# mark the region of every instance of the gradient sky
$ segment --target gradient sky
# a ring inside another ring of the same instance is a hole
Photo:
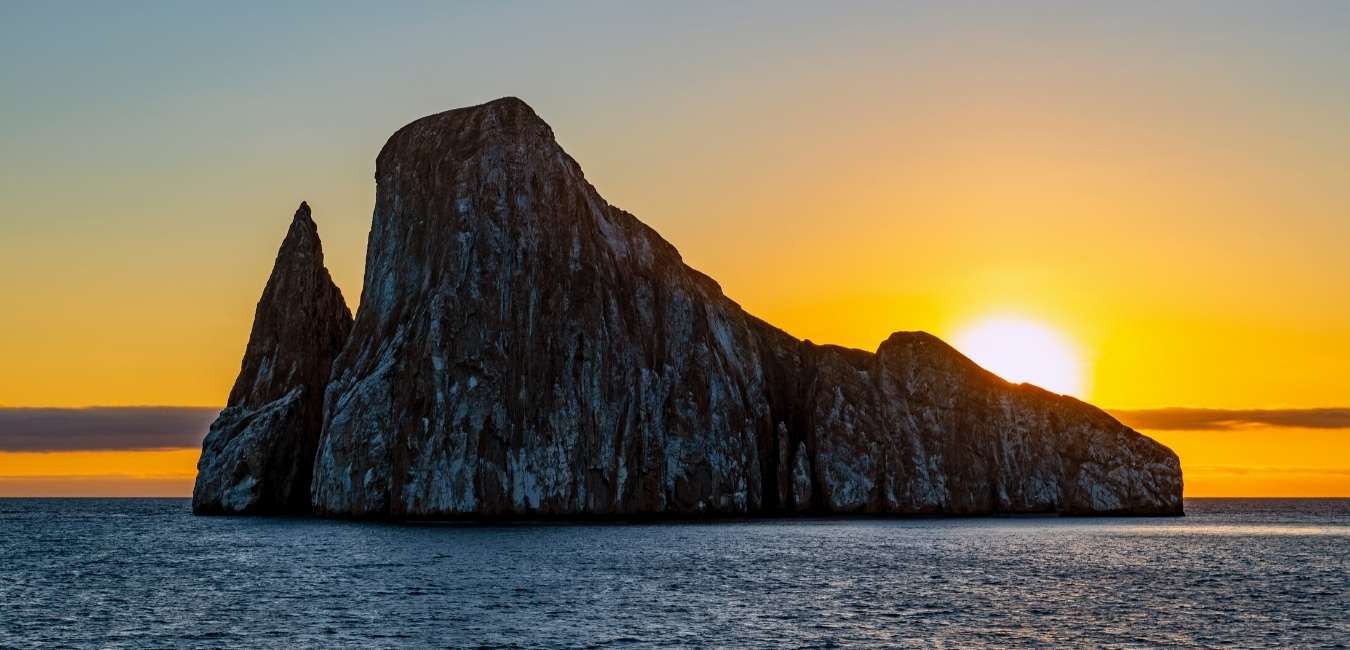
[[[688,5],[565,4],[192,6],[122,3],[81,7],[5,2],[0,14],[0,407],[219,406],[237,372],[252,312],[291,214],[302,198],[313,206],[332,273],[355,308],[373,200],[373,162],[385,137],[416,117],[505,95],[522,96],[549,123],[604,196],[652,225],[750,311],[802,337],[872,349],[893,330],[923,329],[948,337],[979,318],[1008,315],[1044,323],[1074,342],[1088,371],[1084,398],[1107,408],[1308,409],[1350,404],[1350,3],[937,3]],[[1350,494],[1350,428],[1245,422],[1235,427],[1148,431],[1182,453],[1189,494]],[[0,494],[104,491],[113,480],[138,481],[143,493],[183,493],[195,451],[29,449],[0,443]]]

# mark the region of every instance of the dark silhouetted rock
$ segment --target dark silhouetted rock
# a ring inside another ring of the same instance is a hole
[[[322,427],[323,397],[332,361],[342,348],[352,325],[352,315],[325,267],[320,240],[307,203],[302,203],[294,216],[257,309],[241,370],[226,405],[204,440],[193,497],[193,511],[199,514],[299,513],[309,512],[309,490],[316,446]]]
[[[376,161],[377,195],[360,310],[347,345],[333,363],[312,487],[313,506],[319,514],[384,518],[677,515],[771,513],[976,513],[1013,512],[1181,514],[1181,473],[1176,455],[1088,404],[994,377],[931,335],[897,332],[874,353],[802,342],[744,312],[712,279],[684,265],[678,252],[651,229],[600,197],[542,120],[522,101],[510,98],[421,118],[393,134]]]

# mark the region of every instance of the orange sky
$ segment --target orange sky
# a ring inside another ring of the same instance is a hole
[[[803,338],[872,349],[893,330],[924,329],[949,339],[974,321],[1009,314],[1040,323],[1069,340],[1082,358],[1084,398],[1103,407],[1307,408],[1350,405],[1350,64],[1344,10],[1228,3],[1209,7],[985,8],[870,6],[842,15],[811,5],[705,7],[695,15],[644,8],[475,8],[337,12],[321,24],[279,8],[267,21],[195,16],[166,7],[131,22],[158,26],[154,40],[94,19],[72,26],[40,8],[8,20],[0,41],[29,55],[0,57],[8,100],[0,115],[0,287],[0,406],[219,405],[235,376],[256,301],[291,213],[302,198],[313,206],[333,274],[355,309],[373,200],[373,157],[392,130],[421,115],[511,94],[531,102],[605,197],[655,227],[745,308]],[[1350,429],[1255,429],[1155,433],[1183,456],[1189,495],[1350,495]],[[0,452],[0,494],[175,490],[189,490],[193,452]]]

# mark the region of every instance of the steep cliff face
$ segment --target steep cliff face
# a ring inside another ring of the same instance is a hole
[[[292,513],[309,512],[313,460],[323,421],[323,396],[332,361],[345,343],[353,318],[324,265],[321,243],[308,205],[302,202],[293,219],[257,308],[241,369],[226,405],[204,440],[193,497],[195,514]]]
[[[1016,512],[1180,514],[1181,475],[1176,455],[1085,403],[995,378],[928,334],[895,334],[874,353],[802,342],[743,312],[713,280],[684,265],[677,251],[637,219],[605,202],[555,141],[551,130],[524,102],[510,98],[419,119],[394,134],[376,161],[377,199],[369,242],[362,303],[348,343],[333,363],[312,485],[313,506],[318,513],[362,517],[538,516],[787,512],[959,513]]]
[[[767,417],[753,335],[739,309],[708,279],[684,267],[676,250],[630,215],[610,206],[585,182],[579,166],[556,145],[551,130],[524,103],[511,99],[422,119],[394,134],[377,159],[377,203],[369,243],[363,298],[351,341],[335,364],[325,434],[316,465],[313,502],[320,513],[395,516],[688,512],[742,512],[758,507],[756,426]]]

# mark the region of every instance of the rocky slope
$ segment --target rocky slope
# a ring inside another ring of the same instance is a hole
[[[293,505],[296,489],[260,466],[301,464],[306,437],[322,377],[328,378],[311,492],[314,511],[329,515],[388,518],[675,515],[770,513],[958,513],[1023,512],[1181,514],[1181,473],[1176,455],[1087,404],[1029,386],[1004,383],[930,335],[897,332],[874,353],[801,342],[742,311],[712,280],[685,265],[674,248],[636,218],[604,201],[528,105],[508,98],[421,119],[394,133],[376,160],[377,193],[361,305],[349,339],[325,376],[343,322],[314,281],[305,296],[314,302],[304,317],[279,321],[258,306],[269,347],[257,356],[302,368],[295,380],[267,381],[265,391],[239,387],[208,440],[198,487],[207,504],[258,504],[265,493]],[[291,327],[332,333],[324,345],[282,350],[286,341],[309,340]],[[251,387],[260,371],[246,358],[240,383]],[[274,487],[259,490],[229,476],[257,477]]]
[[[227,403],[204,440],[193,497],[193,512],[200,514],[301,513],[310,511],[310,487],[315,452],[323,422],[323,397],[332,362],[346,341],[353,318],[324,265],[321,243],[308,205],[302,202],[293,219],[257,308],[242,366]]]

